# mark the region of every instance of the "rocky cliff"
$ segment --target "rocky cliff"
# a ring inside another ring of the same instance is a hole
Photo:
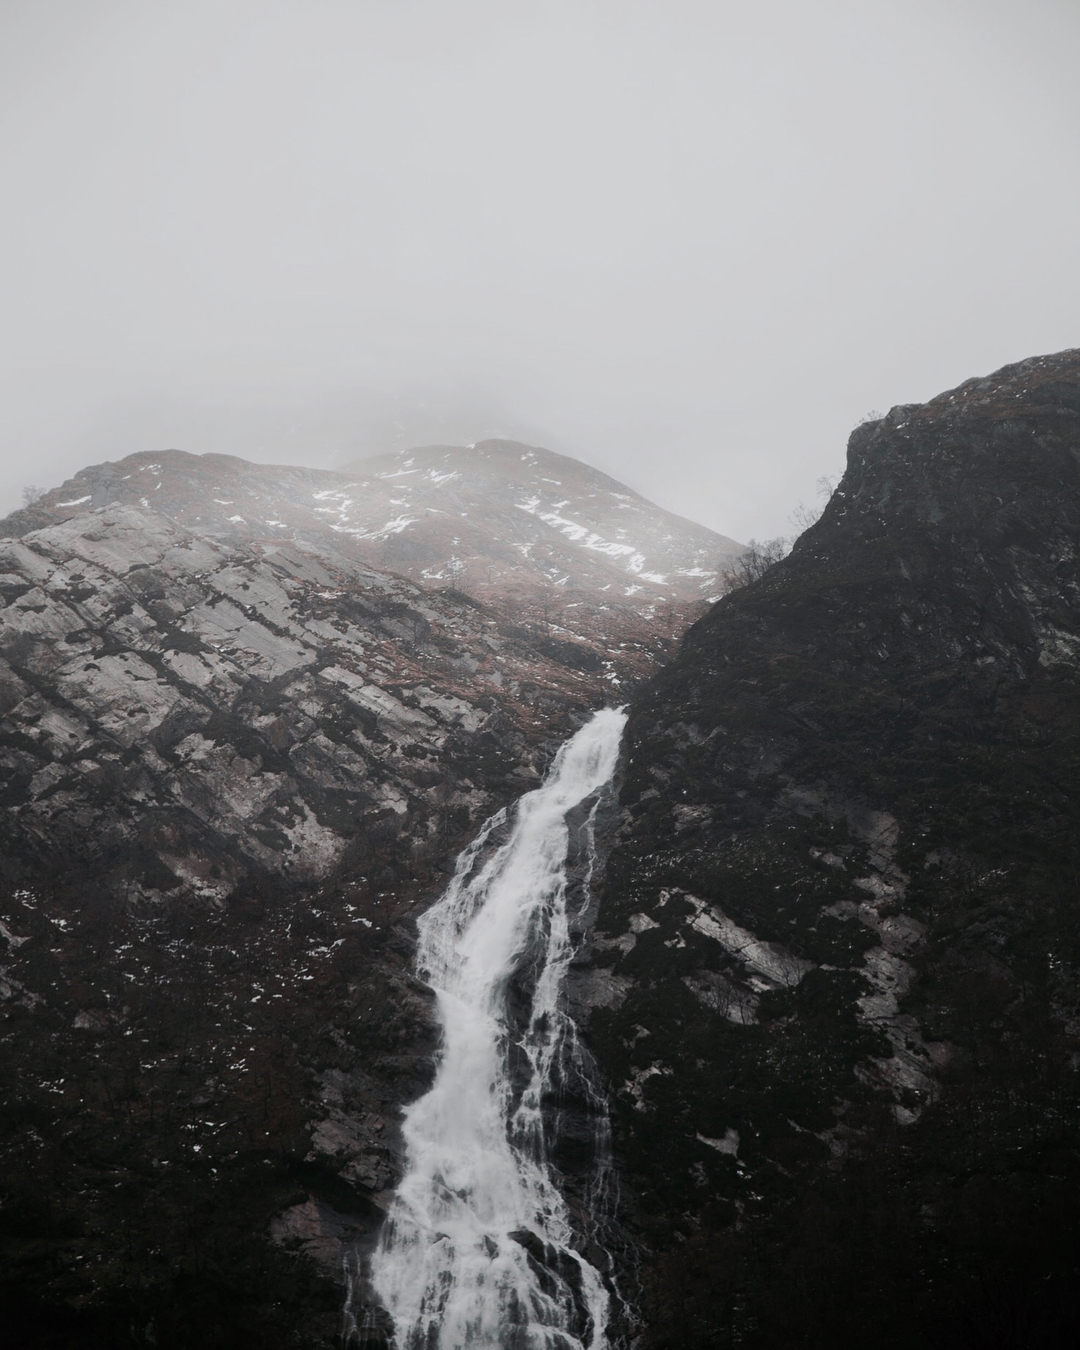
[[[310,883],[336,873],[369,874],[370,840],[379,839],[411,860],[392,888],[409,887],[424,858],[444,856],[447,840],[468,831],[497,801],[536,780],[537,752],[585,710],[656,663],[645,645],[588,643],[552,631],[500,623],[483,605],[456,591],[430,592],[392,575],[288,545],[258,546],[197,536],[155,511],[113,505],[0,545],[4,618],[0,641],[9,866],[17,880],[36,880],[74,855],[94,863],[97,880],[132,899],[156,900],[176,892],[222,902],[242,884],[264,876]]]
[[[1036,1347],[1069,1344],[1080,1319],[1080,1081],[1080,851],[1080,350],[1021,363],[855,429],[844,477],[821,519],[763,579],[727,597],[689,631],[678,656],[631,706],[620,828],[609,861],[599,927],[575,974],[574,993],[611,1086],[632,1222],[641,1244],[646,1346]]]

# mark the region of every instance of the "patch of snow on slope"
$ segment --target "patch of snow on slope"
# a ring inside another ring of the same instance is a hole
[[[365,531],[340,524],[330,526],[336,532],[349,534],[361,539],[377,540],[384,538],[389,534],[399,533],[420,518],[403,515],[388,522],[381,528],[371,531]]]
[[[554,512],[542,512],[538,510],[539,498],[514,504],[517,508],[535,516],[545,523],[557,529],[572,542],[580,544],[587,549],[614,557],[624,556],[630,554],[641,558],[641,566],[645,562],[644,555],[635,555],[633,547],[608,540],[573,521]]]

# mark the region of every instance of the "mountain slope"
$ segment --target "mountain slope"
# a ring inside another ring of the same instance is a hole
[[[4,829],[0,853],[0,1067],[7,1095],[0,1121],[0,1259],[7,1330],[23,1345],[106,1346],[130,1336],[142,1346],[337,1344],[342,1258],[369,1243],[400,1167],[399,1105],[422,1090],[434,1048],[427,997],[410,973],[415,908],[439,891],[443,868],[486,816],[536,784],[555,747],[594,709],[653,670],[664,641],[640,614],[622,610],[617,644],[499,613],[452,588],[429,589],[311,545],[201,535],[142,505],[111,504],[0,543],[0,729]]]
[[[8,859],[25,850],[27,876],[37,876],[68,845],[82,852],[89,829],[99,852],[115,839],[119,852],[117,886],[135,848],[169,884],[222,900],[246,877],[264,873],[313,881],[349,866],[349,840],[390,827],[415,850],[443,850],[445,832],[432,823],[464,810],[456,829],[467,828],[535,772],[531,746],[605,698],[612,686],[651,663],[632,647],[614,656],[581,643],[500,624],[478,604],[452,592],[430,593],[402,579],[285,545],[266,549],[193,535],[157,512],[112,505],[16,540],[0,541],[0,586],[6,603],[0,635],[0,687],[3,691]],[[129,895],[140,892],[136,877],[124,876]]]
[[[608,865],[599,931],[577,977],[577,998],[593,1008],[588,1033],[615,1091],[623,1165],[635,1198],[634,1221],[648,1251],[647,1345],[908,1347],[1065,1344],[1080,1315],[1080,1114],[1080,909],[1075,888],[1080,862],[1080,351],[1026,361],[855,430],[845,475],[822,518],[762,580],[728,596],[689,632],[678,656],[631,706],[622,826]]]
[[[431,561],[420,576],[441,579],[460,574],[474,587],[519,587],[539,577],[556,586],[609,594],[613,600],[643,603],[716,597],[720,565],[735,558],[742,546],[701,526],[662,510],[607,475],[566,456],[508,441],[485,441],[469,447],[432,446],[355,462],[351,470],[364,475],[364,486],[389,485],[400,524],[389,556],[407,561],[414,536],[430,551]],[[346,528],[356,505],[343,501],[340,515]],[[410,518],[423,519],[423,530],[411,531]]]
[[[342,472],[253,464],[227,455],[190,455],[177,450],[140,454],[88,468],[0,526],[17,535],[114,502],[158,510],[194,532],[248,540],[300,540],[377,567],[393,570],[422,584],[454,584],[486,599],[546,595],[545,604],[560,609],[576,600],[603,601],[617,610],[657,604],[693,604],[717,595],[719,569],[741,550],[733,541],[660,509],[609,477],[567,456],[506,441],[485,441],[471,447],[429,447],[361,461]]]

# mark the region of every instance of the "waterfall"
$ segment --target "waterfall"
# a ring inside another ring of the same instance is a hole
[[[569,814],[607,786],[615,769],[625,713],[605,708],[560,749],[542,786],[520,799],[512,816],[503,811],[492,817],[461,855],[445,895],[419,921],[418,971],[435,992],[442,1031],[441,1054],[433,1087],[405,1113],[406,1169],[372,1261],[372,1285],[394,1322],[396,1350],[608,1350],[609,1294],[599,1270],[577,1249],[568,1207],[553,1178],[548,1121],[542,1107],[557,1091],[577,1050],[573,1024],[559,1006],[560,988],[572,955],[568,893]],[[588,864],[584,887],[591,873],[594,802],[583,829]],[[597,1130],[607,1129],[602,1108]]]

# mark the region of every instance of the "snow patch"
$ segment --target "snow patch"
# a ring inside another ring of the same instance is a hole
[[[737,1156],[740,1140],[739,1132],[729,1127],[721,1140],[707,1137],[698,1132],[696,1136],[697,1140],[722,1153],[733,1157]]]

